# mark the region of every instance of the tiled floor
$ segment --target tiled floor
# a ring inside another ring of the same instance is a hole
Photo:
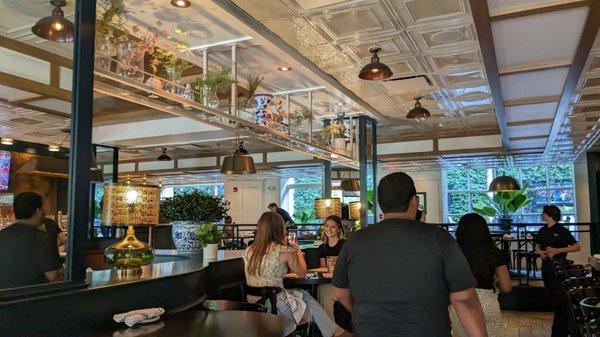
[[[507,311],[503,311],[503,325],[504,329],[497,335],[500,337],[550,337],[553,314],[549,312],[527,312]]]

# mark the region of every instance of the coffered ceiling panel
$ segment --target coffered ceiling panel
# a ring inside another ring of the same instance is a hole
[[[502,91],[504,100],[510,100],[523,98],[556,95],[561,95],[569,69],[566,67],[561,68],[539,71],[535,71],[524,73],[519,73],[500,76]]]
[[[518,8],[536,5],[550,4],[558,2],[555,0],[487,0],[489,10],[492,12],[499,10],[503,10],[513,8]]]
[[[525,125],[509,126],[509,138],[516,138],[536,136],[547,136],[549,134],[551,126],[550,122],[546,123],[534,124]]]
[[[505,108],[505,111],[508,123],[515,122],[519,122],[531,120],[550,119],[554,117],[558,103],[559,102],[551,102],[549,103],[534,104],[513,106]]]
[[[499,68],[521,64],[530,64],[542,61],[570,58],[574,55],[587,17],[588,7],[578,7],[578,8],[505,20],[496,21],[492,23],[492,28],[497,61]]]

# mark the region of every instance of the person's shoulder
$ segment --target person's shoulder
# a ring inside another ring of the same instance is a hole
[[[294,248],[286,245],[281,244],[277,244],[276,246],[275,244],[274,250],[281,253],[292,253],[294,252]]]

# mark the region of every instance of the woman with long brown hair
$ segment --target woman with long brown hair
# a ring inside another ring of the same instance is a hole
[[[302,278],[306,276],[307,268],[303,255],[297,242],[286,240],[284,222],[282,217],[274,212],[264,212],[258,221],[256,238],[253,244],[244,251],[243,256],[245,264],[245,272],[248,285],[254,287],[279,287],[283,289],[283,280],[289,269]],[[337,336],[353,336],[338,326],[326,314],[323,309],[310,294],[303,290],[284,290],[277,296],[277,303],[269,305],[276,305],[279,314],[285,317],[287,322],[286,335],[291,333],[295,330],[298,323],[303,320],[313,320],[318,327],[324,337]]]

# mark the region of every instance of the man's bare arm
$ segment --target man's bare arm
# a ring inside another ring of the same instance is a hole
[[[349,289],[333,287],[334,291],[334,296],[347,310],[351,312],[352,310],[352,296]]]
[[[450,293],[450,301],[454,308],[462,325],[470,337],[488,337],[485,324],[485,320],[479,299],[474,288],[470,288],[463,291]]]

